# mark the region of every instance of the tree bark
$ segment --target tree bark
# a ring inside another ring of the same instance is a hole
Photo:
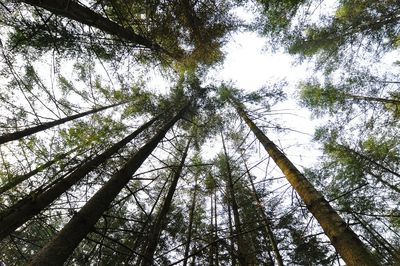
[[[182,158],[179,165],[175,171],[174,170],[174,175],[166,197],[164,201],[163,205],[153,225],[149,235],[145,251],[143,255],[143,259],[141,265],[142,266],[149,266],[153,265],[153,258],[157,245],[160,235],[166,224],[166,217],[171,206],[172,200],[180,177],[182,172],[189,148],[190,144],[190,140],[189,140],[183,153]]]
[[[197,182],[197,176],[196,174],[194,178],[195,183],[193,191],[192,200],[189,212],[189,222],[187,236],[184,255],[185,260],[183,262],[183,266],[186,266],[190,249],[190,243],[191,245],[193,227],[194,213],[196,207],[197,191],[198,187]]]
[[[218,236],[218,222],[217,203],[217,186],[215,183],[214,190],[214,238],[215,244],[213,245],[214,249],[215,257],[215,266],[219,266],[219,252],[218,241],[217,241],[219,237]]]
[[[137,34],[131,29],[125,28],[95,12],[89,8],[82,5],[73,0],[21,0],[30,5],[37,6],[47,10],[54,14],[62,16],[79,22],[83,24],[97,28],[107,33],[115,36],[134,44],[142,46],[154,51],[161,51],[165,52],[160,46],[143,36]]]
[[[337,213],[319,191],[317,191],[314,187],[306,178],[278,148],[253,122],[248,116],[239,103],[234,99],[230,98],[229,101],[235,108],[240,116],[249,127],[271,157],[282,171],[289,182],[303,200],[307,208],[319,223],[335,248],[345,262],[350,266],[375,266],[379,264],[353,231],[349,227],[346,223]]]
[[[231,264],[232,266],[236,266],[236,258],[235,245],[234,247],[235,241],[234,236],[236,235],[234,232],[232,220],[231,208],[231,204],[227,204],[228,210],[227,209],[228,214],[228,218],[229,232],[230,236],[233,236],[230,238],[229,249],[229,254],[231,258]]]
[[[134,132],[99,155],[87,162],[63,179],[54,184],[53,186],[43,192],[39,190],[32,193],[12,206],[0,213],[0,239],[2,239],[22,225],[32,217],[40,212],[86,175],[108,159],[111,156],[142,132],[159,118],[155,117],[140,127]]]
[[[41,249],[29,264],[31,266],[35,265],[39,266],[44,265],[62,265],[68,258],[81,241],[91,230],[101,216],[107,209],[111,203],[123,188],[130,180],[132,176],[136,171],[153,151],[164,137],[167,132],[186,112],[188,105],[186,105],[169,121],[139,150],[133,155],[123,167],[112,176],[109,180],[81,209],[47,245]]]
[[[210,242],[214,241],[213,240],[214,230],[213,217],[214,213],[213,208],[213,195],[214,194],[210,193],[210,232],[211,230],[210,237]],[[209,264],[210,266],[214,266],[214,247],[212,244],[209,248],[208,258]]]
[[[48,122],[33,127],[27,128],[23,130],[5,134],[0,136],[0,144],[3,144],[11,141],[20,139],[22,138],[36,133],[67,122],[79,118],[105,110],[109,108],[110,108],[121,105],[126,103],[127,102],[122,102],[120,103],[114,104],[106,106],[99,108],[93,109],[89,111],[84,112],[69,116],[61,119]]]

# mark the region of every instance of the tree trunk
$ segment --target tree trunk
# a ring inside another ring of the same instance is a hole
[[[337,213],[319,191],[317,191],[314,187],[306,178],[263,132],[257,127],[242,108],[238,102],[231,98],[230,103],[234,106],[241,117],[249,127],[271,157],[282,171],[289,182],[305,203],[307,208],[313,215],[319,223],[335,248],[345,262],[350,266],[374,266],[379,265],[375,259],[353,231],[349,227],[346,223]]]
[[[0,136],[0,144],[3,144],[11,141],[20,139],[22,138],[36,133],[67,122],[75,119],[83,117],[87,115],[93,114],[107,109],[110,108],[121,105],[126,103],[127,102],[122,102],[120,103],[114,104],[106,106],[99,108],[93,109],[89,111],[84,112],[69,116],[61,119],[48,122],[33,127],[27,128],[23,130],[5,134]]]
[[[123,167],[112,176],[109,180],[81,209],[47,245],[41,249],[37,255],[32,260],[29,265],[62,265],[72,253],[81,241],[91,230],[101,216],[107,209],[111,203],[123,188],[130,180],[132,176],[135,172],[153,151],[164,137],[167,132],[184,114],[188,108],[188,104],[177,113],[178,114],[165,124],[154,137],[149,140],[144,146],[133,155]]]
[[[365,96],[356,95],[348,94],[344,94],[348,97],[354,100],[363,101],[373,102],[377,102],[385,104],[389,104],[398,105],[400,106],[400,100],[384,98],[375,97]]]
[[[277,245],[276,240],[271,228],[270,222],[267,216],[262,202],[260,198],[257,193],[254,183],[251,177],[250,172],[244,159],[245,158],[243,158],[246,171],[248,175],[249,180],[251,184],[253,197],[257,204],[257,207],[262,217],[265,226],[265,230],[267,234],[268,239],[274,253],[276,261],[279,266],[284,266],[283,261]]]
[[[213,245],[214,249],[215,257],[215,266],[219,266],[219,260],[218,235],[218,224],[217,205],[217,185],[215,185],[214,188],[214,238],[215,244]]]
[[[372,159],[365,155],[364,155],[357,151],[346,146],[341,144],[336,144],[351,154],[362,159],[363,160],[367,161],[372,164],[383,170],[396,176],[400,178],[400,174],[394,171]]]
[[[93,11],[89,8],[82,5],[72,0],[21,0],[29,5],[38,6],[47,10],[54,14],[62,16],[79,22],[83,24],[97,28],[107,33],[120,38],[134,44],[142,46],[154,51],[161,51],[165,52],[160,46],[145,37],[137,34],[132,29],[125,28],[114,22]]]
[[[166,224],[166,217],[171,206],[172,201],[179,179],[181,175],[182,171],[189,148],[190,144],[190,140],[189,140],[183,153],[181,161],[179,165],[174,172],[174,175],[169,189],[167,195],[165,199],[162,207],[151,229],[148,239],[145,251],[143,255],[143,259],[141,265],[142,266],[149,266],[153,265],[153,258],[157,245],[160,235]]]
[[[356,214],[353,214],[353,216],[361,225],[377,242],[380,246],[381,247],[375,247],[375,248],[378,252],[382,250],[382,248],[386,250],[386,252],[390,255],[392,260],[396,261],[393,261],[393,265],[400,265],[400,255],[398,251],[398,248],[394,247],[389,241],[372,227],[369,223],[365,221],[360,217]]]
[[[192,260],[190,264],[190,266],[196,266],[196,256],[192,256]],[[198,251],[197,250],[196,243],[194,243],[193,251],[194,253]]]
[[[135,239],[134,243],[131,249],[132,250],[136,251],[138,248],[139,244],[143,241],[144,241],[145,230],[149,227],[149,224],[151,220],[151,215],[152,215],[154,211],[168,182],[168,180],[166,180],[163,185],[155,200],[155,201],[146,219],[137,235],[139,236],[139,237]],[[133,254],[135,254],[139,253],[141,251],[133,253],[132,254],[125,262],[125,263],[129,265],[129,264],[140,265],[142,258],[141,256],[137,256],[135,261],[131,263],[131,258]]]
[[[142,132],[159,118],[155,117],[140,127],[134,132],[93,159],[85,163],[66,177],[56,183],[51,187],[43,192],[39,190],[32,193],[12,206],[0,213],[0,239],[2,239],[22,225],[32,217],[40,212],[80,180],[87,174],[98,167],[101,164],[107,160],[111,156]]]
[[[24,181],[37,174],[38,173],[43,171],[50,167],[54,164],[65,158],[70,154],[76,150],[77,149],[74,149],[70,151],[69,152],[56,155],[53,159],[41,165],[29,172],[25,174],[12,176],[7,183],[0,187],[0,195],[10,189],[15,187]]]
[[[382,178],[381,176],[374,173],[371,172],[373,171],[366,170],[367,173],[374,177],[377,181],[382,183],[384,185],[388,187],[394,191],[398,193],[400,193],[400,187],[398,187],[394,185],[383,179]]]
[[[231,258],[231,264],[232,266],[236,266],[236,257],[234,244],[235,244],[234,236],[235,234],[233,228],[232,217],[231,212],[231,208],[230,204],[227,204],[228,210],[228,219],[229,229],[230,241],[229,250],[229,254]]]
[[[213,210],[213,194],[210,193],[210,232],[211,230],[210,237],[210,244],[213,240],[214,231],[213,218],[214,213]],[[209,248],[208,261],[209,259],[209,266],[214,266],[214,247],[212,244]]]
[[[256,265],[256,259],[252,254],[250,246],[245,239],[245,235],[242,234],[242,227],[239,212],[239,208],[236,199],[234,191],[234,186],[232,174],[228,156],[226,149],[225,142],[222,133],[221,133],[223,148],[224,152],[227,171],[226,175],[227,179],[227,190],[229,197],[229,204],[231,204],[233,215],[235,226],[235,234],[237,234],[237,238],[238,252],[237,256],[239,261],[239,264],[244,266],[249,265]]]
[[[400,178],[400,174],[392,170],[380,163],[373,159],[372,159],[365,155],[345,145],[340,144],[336,143],[337,146],[350,154],[359,160],[363,161],[367,161],[370,165],[371,164],[384,171],[392,174]],[[369,174],[373,177],[379,182],[388,187],[394,191],[395,191],[400,194],[400,187],[398,187],[383,179],[381,175],[373,173],[372,169],[370,168],[366,168],[368,169],[363,169],[365,173]]]
[[[197,175],[195,175],[195,184],[194,186],[192,200],[189,212],[189,224],[188,229],[186,242],[184,256],[185,260],[183,262],[183,266],[186,266],[188,258],[187,258],[189,254],[190,246],[192,238],[192,230],[193,232],[192,226],[193,228],[194,212],[196,207],[197,189]]]

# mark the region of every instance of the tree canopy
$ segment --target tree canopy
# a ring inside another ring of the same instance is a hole
[[[400,265],[400,83],[398,79],[400,32],[400,4],[393,0],[338,0],[334,1],[292,0],[172,0],[104,1],[48,0],[0,1],[0,265],[13,265],[339,265]],[[306,65],[309,70],[300,80],[271,82],[255,90],[240,88],[231,80],[216,79],[214,74],[224,68],[224,59],[230,52],[227,45],[244,32],[258,34],[265,44],[265,52],[290,54],[297,65]],[[313,129],[292,128],[306,112],[317,126]],[[312,129],[311,143],[302,140]]]

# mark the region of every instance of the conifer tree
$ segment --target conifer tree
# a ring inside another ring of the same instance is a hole
[[[308,209],[314,216],[323,228],[326,235],[330,238],[331,242],[345,261],[350,265],[378,265],[374,258],[357,236],[346,224],[344,221],[331,206],[321,193],[317,191],[314,187],[306,178],[277,147],[254,123],[247,115],[238,101],[230,96],[229,101],[236,109],[239,115],[254,133],[265,149],[280,168],[287,178],[289,182],[304,201]]]

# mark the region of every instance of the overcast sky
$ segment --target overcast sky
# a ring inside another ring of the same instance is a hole
[[[300,107],[295,98],[297,94],[296,89],[296,84],[307,76],[307,71],[311,71],[305,64],[299,65],[294,63],[294,58],[283,52],[273,53],[266,48],[267,43],[265,39],[259,36],[255,33],[247,32],[241,32],[233,35],[230,41],[224,49],[226,53],[226,58],[223,65],[211,74],[217,80],[226,81],[232,81],[237,88],[252,91],[260,88],[264,85],[274,83],[283,80],[288,81],[288,85],[284,88],[288,96],[288,100],[273,107],[272,110],[283,110],[276,113],[273,117],[279,119],[282,127],[288,128],[308,134],[291,132],[275,134],[273,131],[269,132],[271,138],[279,144],[296,164],[304,166],[310,166],[315,162],[316,156],[320,155],[318,147],[310,142],[315,128],[318,121],[311,121],[309,111]]]

